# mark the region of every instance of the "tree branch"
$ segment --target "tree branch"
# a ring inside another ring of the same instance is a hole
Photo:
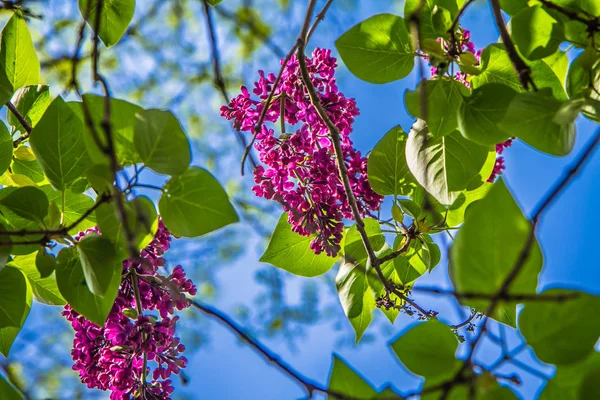
[[[210,316],[217,319],[221,323],[236,334],[237,336],[249,345],[269,362],[273,364],[286,375],[296,382],[306,390],[310,397],[316,392],[320,392],[337,399],[346,400],[358,400],[341,392],[333,391],[306,377],[296,370],[263,344],[249,335],[244,329],[223,312],[210,306],[194,300],[190,300],[193,307]]]
[[[18,138],[14,141],[13,146],[16,148],[22,142],[29,138],[31,132],[33,128],[29,124],[25,118],[11,101],[10,101],[5,104],[10,111],[17,119],[21,125],[22,125],[26,132],[24,133]]]
[[[555,295],[541,294],[528,294],[506,293],[498,299],[502,301],[525,302],[560,302],[574,299],[580,296],[576,293],[572,293]],[[461,292],[456,292],[452,290],[447,290],[431,287],[413,287],[412,291],[441,295],[451,296],[458,299],[469,300],[489,300],[496,296],[496,293]]]
[[[216,34],[212,18],[210,6],[206,0],[202,0],[204,14],[206,22],[209,39],[209,43],[211,51],[211,56],[213,67],[213,82],[215,86],[221,94],[225,102],[229,102],[230,98],[227,92],[224,79],[222,73]],[[245,137],[240,130],[235,129],[236,136],[243,149],[247,148],[247,143]],[[250,161],[253,168],[256,167],[256,162],[250,154]]]
[[[532,90],[538,90],[531,76],[531,69],[518,54],[510,36],[508,32],[502,16],[499,0],[490,0],[491,5],[496,23],[500,33],[504,46],[523,88],[527,89],[531,86]]]

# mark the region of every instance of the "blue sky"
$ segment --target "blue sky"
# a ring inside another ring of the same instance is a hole
[[[600,269],[596,267],[592,253],[597,237],[593,232],[600,223],[600,215],[597,211],[598,185],[593,185],[600,177],[600,155],[594,155],[581,174],[558,200],[540,223],[538,237],[544,253],[545,261],[538,290],[562,284],[599,294]],[[304,394],[302,389],[246,346],[225,328],[209,320],[198,329],[209,329],[210,344],[188,354],[190,361],[185,373],[192,379],[188,387],[177,389],[193,398],[246,399],[282,400],[302,398]],[[394,325],[385,330],[378,324],[367,332],[376,333],[374,341],[356,346],[340,341],[340,337],[354,335],[347,320],[341,326],[342,332],[334,330],[331,321],[326,320],[306,330],[306,336],[297,341],[294,350],[282,339],[263,340],[269,347],[303,374],[323,384],[327,382],[333,353],[337,353],[378,388],[388,382],[407,390],[419,388],[420,380],[406,371],[391,351],[387,343],[408,328],[413,319],[401,315]],[[361,114],[356,121],[352,137],[357,147],[365,153],[392,127],[398,124],[408,131],[413,121],[403,108],[403,92],[416,86],[415,75],[388,85],[375,85],[362,82],[350,74],[339,61],[338,85],[347,96],[356,98]],[[505,179],[516,200],[527,215],[593,133],[594,124],[582,119],[578,124],[578,134],[574,150],[568,157],[558,158],[544,155],[517,141],[505,154],[506,166]],[[252,308],[253,301],[260,292],[255,276],[263,244],[258,237],[247,237],[247,252],[226,269],[221,269],[216,277],[220,290],[215,305],[231,313],[239,303]],[[334,48],[333,40],[356,23],[372,15],[384,12],[401,13],[401,6],[393,0],[378,0],[359,3],[351,13],[342,1],[334,5],[309,46]],[[462,25],[472,31],[472,39],[479,49],[496,41],[498,35],[486,2],[476,2],[462,19]],[[285,49],[292,45],[305,3],[297,2],[286,17],[295,20],[294,24],[277,26],[275,41]],[[422,306],[439,310],[447,322],[455,323],[461,320],[454,305],[429,296],[416,296]],[[448,287],[445,259],[430,276],[423,277],[423,284]],[[279,61],[271,56],[268,62],[258,65],[255,61],[241,68],[246,74],[254,78],[254,69],[276,70]],[[525,399],[532,399],[540,381],[523,373],[528,384],[520,390]],[[291,302],[297,299],[304,279],[296,278],[288,283],[286,295]],[[322,303],[337,305],[337,313],[343,313],[334,292],[320,288]],[[216,175],[223,181],[237,175],[239,158],[235,155],[229,171],[217,171]],[[29,328],[40,324],[33,319],[47,311],[46,307],[37,309],[27,323]],[[488,358],[494,357],[492,346],[485,345]],[[224,56],[229,57],[229,49],[223,49]],[[219,104],[211,104],[215,114]],[[530,363],[529,357],[526,353],[522,359]],[[248,175],[234,179],[252,179]]]

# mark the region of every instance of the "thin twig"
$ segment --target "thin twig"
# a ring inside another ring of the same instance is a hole
[[[531,69],[518,54],[510,35],[507,30],[501,11],[499,0],[490,0],[496,24],[499,30],[504,46],[523,88],[527,89],[531,86],[532,90],[538,90],[531,76]]]
[[[49,237],[54,236],[64,236],[68,235],[68,232],[74,229],[82,222],[94,212],[99,206],[111,200],[111,196],[107,194],[104,194],[99,197],[94,205],[87,210],[76,220],[72,223],[65,227],[59,229],[53,230],[26,230],[8,231],[0,230],[0,236],[20,236],[35,235],[40,234],[45,235]]]
[[[22,125],[26,132],[22,133],[22,135],[14,141],[13,146],[16,148],[22,142],[28,139],[30,135],[33,128],[31,126],[25,118],[11,101],[5,103],[7,107],[11,112],[17,119],[21,125]]]
[[[221,94],[225,102],[229,102],[230,98],[225,85],[225,80],[224,80],[220,63],[220,58],[215,28],[212,20],[211,7],[206,0],[202,0],[204,14],[206,22],[209,39],[209,43],[211,51],[211,56],[213,67],[213,82],[215,86]],[[239,129],[235,129],[236,137],[244,150],[247,146],[246,138]],[[256,162],[250,154],[250,161],[253,168],[256,167]]]
[[[576,293],[570,293],[554,295],[544,294],[528,294],[506,293],[501,296],[500,300],[505,301],[521,302],[525,301],[530,302],[559,302],[574,299],[580,296]],[[489,300],[498,294],[494,293],[470,292],[458,292],[451,290],[446,290],[438,288],[426,287],[413,287],[412,292],[420,292],[450,296],[460,299],[467,300],[467,299],[474,300]]]
[[[214,317],[234,333],[268,361],[273,364],[280,370],[295,381],[307,391],[310,397],[315,392],[320,392],[337,399],[350,400],[356,399],[341,392],[333,391],[306,377],[296,370],[263,344],[254,338],[242,327],[235,322],[226,314],[215,308],[191,299],[191,304],[196,308],[209,316]]]

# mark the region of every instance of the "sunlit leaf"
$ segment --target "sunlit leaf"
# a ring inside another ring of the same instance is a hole
[[[288,222],[288,214],[284,213],[280,218],[265,252],[261,257],[259,261],[271,264],[279,268],[294,274],[307,277],[312,277],[324,274],[331,269],[337,258],[327,256],[324,252],[318,255],[310,248],[310,244],[315,236],[308,237],[299,235],[298,233],[292,231],[292,227]]]
[[[362,21],[343,34],[335,43],[342,59],[350,71],[360,79],[373,83],[387,83],[403,78],[411,72],[414,64],[414,54],[405,21],[401,17],[390,14],[379,14]]]

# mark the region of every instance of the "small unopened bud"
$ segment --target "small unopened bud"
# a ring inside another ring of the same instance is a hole
[[[122,310],[123,315],[124,315],[131,319],[137,319],[138,315],[138,311],[132,308],[126,308]]]

